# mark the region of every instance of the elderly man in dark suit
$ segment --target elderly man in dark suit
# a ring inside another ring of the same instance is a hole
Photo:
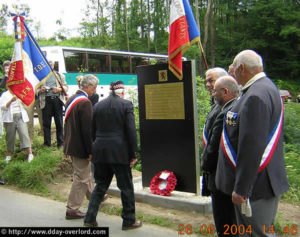
[[[92,105],[88,97],[88,96],[93,94],[96,90],[99,81],[94,75],[87,75],[83,77],[80,85],[80,89],[68,100],[66,104],[64,135],[64,146],[63,150],[65,155],[71,157],[73,168],[73,181],[67,203],[66,219],[77,219],[82,218],[86,215],[79,210],[84,197],[90,198],[94,185],[91,174],[92,146]]]
[[[117,185],[121,192],[121,197],[123,209],[122,214],[123,221],[122,230],[127,230],[137,228],[142,225],[142,221],[136,221],[135,212],[135,203],[131,169],[137,160],[137,139],[134,114],[133,106],[132,102],[124,99],[124,84],[120,81],[111,84],[111,88],[112,92],[110,96],[94,105],[93,118],[93,132],[95,140],[93,144],[93,162],[95,167],[94,176],[96,184],[90,200],[87,213],[84,222],[84,226],[98,226],[96,219],[100,203],[112,180],[114,173],[117,180]]]
[[[217,103],[215,103],[215,100],[213,96],[214,86],[217,79],[222,76],[226,76],[228,75],[225,69],[219,67],[215,67],[215,68],[208,69],[205,74],[206,78],[206,88],[209,93],[210,93],[211,97],[211,105],[212,103],[211,109],[206,118],[205,124],[203,130],[202,138],[203,146],[204,150],[207,145],[208,138],[210,137],[212,129],[212,126],[215,120],[221,109],[221,106]],[[208,173],[204,171],[203,173],[202,184],[202,195],[205,196],[209,196],[211,193],[208,188]]]
[[[234,75],[238,83],[243,86],[241,95],[235,104],[226,114],[224,118],[224,126],[221,138],[221,143],[216,176],[216,184],[218,189],[227,194],[231,195],[235,208],[238,226],[243,225],[248,232],[243,233],[243,236],[274,236],[269,230],[273,228],[280,195],[287,191],[289,186],[285,169],[283,153],[283,106],[278,89],[266,75],[263,71],[263,62],[261,56],[252,50],[244,50],[237,55],[233,62],[233,67]]]
[[[226,225],[231,226],[236,224],[235,212],[233,204],[231,200],[231,195],[225,194],[216,188],[215,181],[215,177],[218,159],[219,147],[221,135],[223,127],[224,114],[231,108],[235,99],[239,94],[239,87],[236,81],[233,77],[229,76],[224,76],[218,78],[214,85],[214,89],[212,91],[216,103],[221,108],[219,113],[211,126],[210,132],[207,141],[207,145],[203,151],[202,160],[202,169],[207,173],[208,185],[208,189],[211,193],[214,222],[215,220],[215,226],[219,236],[227,236],[225,232],[226,230]]]

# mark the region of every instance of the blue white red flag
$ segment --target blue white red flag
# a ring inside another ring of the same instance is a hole
[[[36,88],[40,85],[43,80],[46,79],[52,75],[52,70],[47,60],[44,56],[41,50],[28,28],[24,21],[24,17],[21,15],[12,15],[15,17],[13,18],[15,25],[15,36],[16,40],[14,50],[10,67],[8,75],[8,79],[6,84],[8,89],[20,99],[25,105],[29,106],[34,102],[35,96],[35,92]]]
[[[169,56],[169,68],[178,79],[182,80],[183,75],[182,74],[182,56],[189,48],[192,44],[198,41],[200,42],[200,33],[195,20],[190,4],[188,0],[172,0],[170,10],[170,25],[169,44],[169,48],[168,52]]]

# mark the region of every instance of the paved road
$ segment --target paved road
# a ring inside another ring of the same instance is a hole
[[[61,202],[56,201],[45,198],[14,191],[4,186],[0,186],[0,229],[3,227],[83,227],[83,220],[65,220],[65,204]],[[178,236],[178,232],[169,229],[148,224],[143,224],[143,227],[134,230],[126,231],[121,230],[122,219],[117,216],[112,216],[99,213],[97,219],[100,227],[109,227],[109,236],[114,237],[124,236],[125,237],[163,237],[167,236],[169,237]]]

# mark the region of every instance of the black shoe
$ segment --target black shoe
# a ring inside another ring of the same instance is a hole
[[[98,225],[97,221],[93,221],[95,222],[84,222],[84,226],[87,227],[98,227]]]
[[[138,228],[142,226],[142,222],[140,221],[135,221],[132,225],[126,226],[122,226],[122,230],[129,230]]]

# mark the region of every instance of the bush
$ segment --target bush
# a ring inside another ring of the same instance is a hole
[[[289,103],[285,104],[284,113],[284,139],[285,143],[284,148],[284,152],[286,168],[287,173],[290,186],[289,191],[283,195],[283,199],[290,202],[299,202],[300,200],[300,151],[300,108],[299,104],[295,103]]]
[[[202,153],[203,149],[202,142],[202,135],[205,122],[207,114],[208,114],[211,108],[211,97],[208,91],[206,90],[205,85],[205,79],[198,77],[197,78],[197,98],[198,118],[198,132],[200,153]]]

